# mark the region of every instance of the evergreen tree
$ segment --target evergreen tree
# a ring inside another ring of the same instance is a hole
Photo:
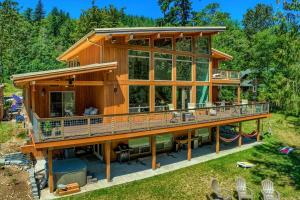
[[[43,8],[42,0],[38,0],[38,2],[35,9],[34,14],[34,21],[38,22],[42,20],[43,18],[44,20],[45,15],[44,6]]]
[[[27,8],[24,12],[24,16],[26,20],[30,22],[33,21],[33,9],[31,8]]]

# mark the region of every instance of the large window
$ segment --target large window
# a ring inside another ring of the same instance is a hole
[[[154,42],[154,47],[168,49],[172,49],[173,45],[172,44],[172,38],[161,38],[159,39],[155,39]]]
[[[60,92],[50,92],[50,116],[53,117],[59,117],[70,116],[74,115],[75,109],[75,95],[74,91],[66,91]]]
[[[191,81],[192,73],[192,57],[186,56],[177,56],[176,61],[176,76],[177,76],[176,80],[183,81]]]
[[[170,54],[155,53],[154,58],[155,59],[154,64],[154,68],[155,80],[172,80],[172,55]]]
[[[162,111],[166,110],[167,106],[167,105],[172,103],[172,86],[155,86],[155,111]]]
[[[191,87],[177,87],[176,93],[177,101],[176,99],[177,103],[177,109],[183,109],[181,110],[188,109],[188,105],[191,101]]]
[[[207,37],[198,37],[195,42],[196,52],[197,53],[204,54],[208,54],[210,53],[209,48],[209,38]]]
[[[209,93],[209,86],[197,86],[196,89],[196,99],[197,107],[204,107],[206,103],[207,101],[208,103]]]
[[[151,41],[147,38],[142,38],[144,39],[133,39],[128,41],[129,46],[130,45],[145,46],[149,46],[150,42],[148,41]]]
[[[129,112],[148,112],[149,110],[149,86],[135,86],[131,85],[130,87],[129,85]]]
[[[179,51],[187,51],[191,52],[192,50],[192,38],[190,37],[183,37],[181,38],[177,38],[176,41],[176,50]]]
[[[196,81],[209,81],[209,59],[205,58],[197,58],[196,61]]]
[[[136,79],[145,80],[149,80],[150,57],[150,53],[149,52],[139,51],[129,50],[128,53],[128,58],[129,62],[128,63],[129,79]]]

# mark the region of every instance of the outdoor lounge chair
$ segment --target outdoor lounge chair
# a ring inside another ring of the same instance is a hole
[[[266,179],[261,182],[262,186],[262,191],[261,191],[263,195],[263,199],[266,200],[280,200],[280,196],[279,192],[275,191],[273,186],[273,182],[271,180],[267,179]]]
[[[211,182],[211,186],[212,194],[210,197],[210,199],[215,200],[230,200],[232,199],[232,195],[230,194],[231,192],[230,190],[222,189],[221,188],[216,178],[212,178]]]
[[[207,114],[212,115],[217,115],[217,111],[214,107],[216,106],[212,104],[213,103],[207,102],[205,105],[205,107],[211,108],[209,109],[209,113]]]
[[[253,200],[253,193],[251,189],[247,188],[245,179],[241,177],[238,177],[236,183],[236,190],[238,194],[238,200],[246,199],[250,199]]]
[[[181,116],[179,112],[175,111],[175,109],[173,104],[168,104],[168,107],[169,111],[173,111],[175,112],[172,112],[172,117],[171,121],[175,121],[174,122],[178,120],[177,118],[180,118]]]

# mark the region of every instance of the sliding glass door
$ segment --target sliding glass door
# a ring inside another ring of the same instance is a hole
[[[75,109],[75,95],[74,91],[59,91],[57,92],[50,92],[50,117],[59,117],[70,116],[74,115]]]

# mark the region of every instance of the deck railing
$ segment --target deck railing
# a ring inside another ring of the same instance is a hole
[[[164,111],[158,112],[137,113],[106,115],[61,117],[53,118],[39,118],[36,113],[33,113],[33,121],[32,119],[35,141],[38,142],[69,139],[81,137],[87,137],[126,133],[158,129],[179,126],[217,121],[242,117],[269,113],[269,103],[255,103],[253,104],[241,105],[208,107],[202,108],[183,110]]]
[[[240,73],[239,71],[231,70],[214,69],[213,70],[213,79],[217,79],[234,80],[239,80],[240,78]]]

